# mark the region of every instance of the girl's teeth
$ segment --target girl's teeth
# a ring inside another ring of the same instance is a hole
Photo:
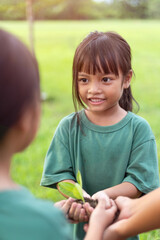
[[[103,100],[101,99],[91,99],[92,102],[101,102]]]

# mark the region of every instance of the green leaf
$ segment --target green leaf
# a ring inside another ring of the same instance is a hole
[[[80,199],[84,202],[85,202],[84,199],[83,194],[83,190],[81,186],[77,183],[76,182],[75,186],[77,190],[78,191],[80,196],[79,199]]]
[[[59,188],[60,192],[61,192],[67,196],[69,197],[76,198],[73,192],[74,192],[75,186],[74,184],[67,182],[61,182],[59,183],[58,184]]]
[[[83,201],[83,198],[82,189],[78,183],[74,184],[67,182],[61,182],[59,183],[58,184],[59,188],[60,192],[61,192],[68,197],[71,197],[77,199],[82,199]]]
[[[82,179],[80,171],[78,169],[77,177],[77,181],[81,187],[82,189]]]

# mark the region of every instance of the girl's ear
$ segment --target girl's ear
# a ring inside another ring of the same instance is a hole
[[[28,132],[29,128],[30,128],[31,120],[31,112],[30,108],[26,108],[23,112],[19,119],[17,123],[17,125],[20,131]]]
[[[125,77],[124,78],[123,84],[123,88],[126,89],[130,86],[131,79],[132,79],[133,72],[134,71],[130,70],[129,71]]]

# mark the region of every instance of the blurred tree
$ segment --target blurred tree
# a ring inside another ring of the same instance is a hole
[[[59,8],[60,8],[60,12],[62,8],[61,6],[61,4],[62,6],[65,1],[66,0],[44,0],[46,1],[42,0],[34,0],[33,9],[34,15],[36,19],[52,19],[56,18],[54,16],[54,9]]]
[[[93,19],[116,18],[160,18],[160,0],[104,0],[100,1],[94,0],[32,0],[32,4],[33,14],[35,19]],[[25,9],[26,8],[25,3],[26,1],[28,2],[29,0],[1,0],[0,7],[0,19],[24,20],[26,18]]]
[[[150,0],[148,4],[148,16],[151,18],[160,18],[160,0]]]
[[[32,54],[35,55],[34,44],[34,34],[33,25],[34,21],[32,8],[33,0],[26,0],[26,14],[29,26],[29,41]]]
[[[24,19],[25,15],[25,0],[0,0],[0,19],[3,20],[7,19],[10,20],[10,19],[13,20],[20,20]]]
[[[148,4],[149,0],[114,0],[114,4],[116,9],[119,9],[119,17],[122,18],[147,18],[148,16]]]
[[[92,0],[47,0],[49,8],[47,6],[46,11],[48,17],[49,15],[51,19],[86,19],[90,18],[91,9],[89,12],[90,7],[91,8],[92,8],[93,2]],[[42,8],[42,4],[39,4],[39,13],[40,13],[38,17],[45,17],[41,15],[45,13],[44,12],[45,4],[43,8]],[[39,3],[42,1],[42,2],[44,1],[40,0]],[[37,9],[36,12],[37,14]],[[42,9],[42,11],[40,10]]]

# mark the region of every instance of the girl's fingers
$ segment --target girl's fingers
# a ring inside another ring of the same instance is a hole
[[[116,209],[117,209],[117,206],[114,200],[112,199],[110,199],[111,205],[112,206]]]
[[[74,215],[76,208],[78,204],[74,202],[73,202],[68,213],[68,215],[70,219],[74,219]]]
[[[119,220],[130,217],[132,214],[132,206],[136,205],[136,201],[138,200],[134,199],[131,199],[127,197],[119,197],[117,198],[116,198],[115,202],[119,211],[119,215],[117,219],[118,220]]]
[[[122,209],[125,204],[126,206],[126,202],[127,203],[131,200],[127,197],[124,197],[120,196],[116,198],[115,201],[115,202],[119,209],[120,211]]]
[[[86,212],[84,208],[81,208],[81,210],[79,216],[79,222],[87,222],[88,220],[88,215],[87,217]]]
[[[68,218],[71,222],[73,219],[74,223],[77,222],[87,222],[89,220],[88,217],[88,216],[85,210],[82,205],[77,203],[73,203],[71,206],[71,207],[68,213]]]
[[[77,204],[77,207],[76,207],[72,217],[75,221],[79,221],[79,218],[82,206],[80,205],[82,204]]]
[[[71,206],[74,201],[74,199],[70,198],[67,200],[66,200],[62,207],[62,209],[67,215]]]
[[[97,200],[104,199],[105,199],[106,204],[106,208],[110,208],[111,206],[110,198],[109,198],[107,194],[106,195],[103,191],[99,191],[101,192],[98,192],[91,197],[94,199],[99,199]]]
[[[62,208],[66,201],[67,200],[64,200],[54,203],[54,206],[60,208]]]
[[[89,224],[85,224],[83,228],[85,232],[87,232],[89,227]]]
[[[106,209],[108,205],[106,207],[106,199],[104,198],[100,198],[98,202],[98,203],[97,207],[100,208]]]
[[[89,218],[94,209],[91,207],[89,203],[85,203],[83,206],[88,216]]]
[[[117,207],[114,201],[112,199],[113,202],[111,208],[111,209],[113,212],[118,214],[118,212],[119,212]]]

